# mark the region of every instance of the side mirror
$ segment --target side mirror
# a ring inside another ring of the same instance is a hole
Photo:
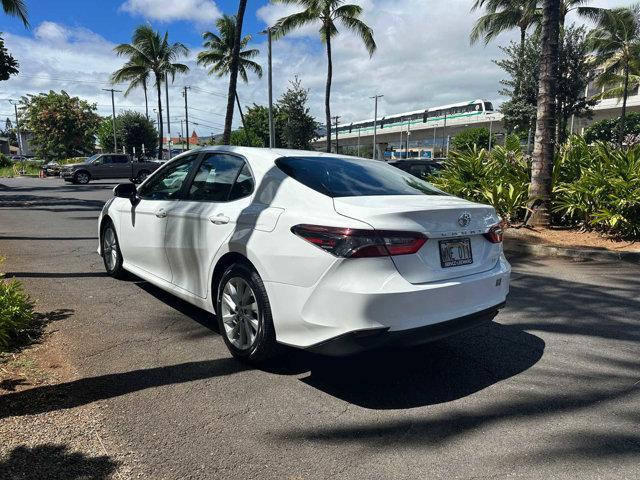
[[[116,197],[122,198],[126,198],[132,201],[132,204],[137,198],[137,190],[136,186],[132,183],[124,183],[122,184],[118,184],[113,190],[115,198]]]

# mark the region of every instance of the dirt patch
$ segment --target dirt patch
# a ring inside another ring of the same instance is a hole
[[[506,240],[513,240],[536,244],[541,244],[562,247],[594,249],[607,250],[621,252],[640,252],[640,241],[627,241],[615,240],[594,232],[584,232],[566,229],[522,228],[518,229],[510,228],[505,233]]]

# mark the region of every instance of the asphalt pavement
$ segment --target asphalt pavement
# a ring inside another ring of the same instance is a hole
[[[535,257],[514,257],[511,290],[507,305],[491,325],[415,349],[379,351],[356,357],[331,359],[293,351],[263,369],[251,369],[230,358],[211,316],[136,278],[121,282],[106,276],[97,253],[97,216],[115,184],[100,181],[84,186],[65,184],[58,179],[0,179],[0,254],[6,257],[6,276],[20,278],[42,311],[61,313],[54,327],[68,358],[80,374],[71,381],[0,395],[0,423],[21,419],[93,405],[99,412],[106,450],[117,457],[122,470],[113,478],[192,479],[457,479],[480,478],[571,479],[640,479],[640,266],[622,262],[583,262]],[[46,441],[64,448],[71,441],[62,433]]]

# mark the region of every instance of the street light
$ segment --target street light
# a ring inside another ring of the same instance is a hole
[[[376,160],[377,158],[377,119],[378,103],[378,99],[383,97],[385,95],[379,95],[377,94],[368,98],[373,99],[375,103],[374,112],[374,121],[373,144],[373,159]]]

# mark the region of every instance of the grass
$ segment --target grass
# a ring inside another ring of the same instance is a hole
[[[0,168],[0,177],[8,177],[10,178],[23,175],[30,176],[38,176],[40,169],[40,164],[35,164],[28,162],[23,163],[25,164],[15,164],[10,167],[4,167]],[[20,172],[24,169],[24,173]]]

